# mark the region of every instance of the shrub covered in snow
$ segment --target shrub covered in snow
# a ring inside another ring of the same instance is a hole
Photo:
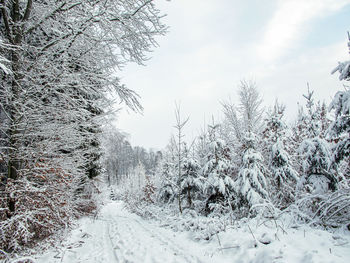
[[[35,168],[32,168],[32,173],[27,173],[25,177],[21,177],[16,180],[9,179],[3,192],[1,192],[0,201],[1,207],[6,207],[0,210],[0,247],[6,251],[14,253],[22,251],[25,247],[32,246],[37,242],[55,233],[62,228],[68,227],[72,223],[73,219],[90,213],[96,209],[96,204],[93,198],[93,193],[96,192],[91,182],[81,185],[82,178],[77,178],[65,172],[61,169],[48,167],[46,163],[36,163]]]

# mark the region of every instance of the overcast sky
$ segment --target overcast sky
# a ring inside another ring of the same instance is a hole
[[[338,62],[349,59],[346,33],[350,28],[349,18],[350,12],[350,0],[173,0],[169,2],[164,0],[156,0],[158,8],[167,15],[163,21],[170,27],[168,35],[158,39],[160,46],[151,54],[146,66],[127,65],[121,74],[122,82],[139,94],[144,110],[143,116],[124,110],[120,113],[116,126],[131,135],[131,144],[152,148],[162,149],[168,142],[171,135],[174,131],[174,109],[175,101],[180,101],[182,114],[191,117],[185,131],[188,139],[194,137],[203,126],[204,122],[208,123],[212,115],[218,120],[222,117],[220,102],[230,97],[235,100],[240,79],[255,79],[266,106],[273,105],[276,98],[287,106],[287,117],[290,121],[296,116],[297,102],[304,103],[302,96],[307,90],[307,81],[315,92],[316,99],[329,101],[336,91],[342,89],[343,82],[338,81],[338,75],[329,74]]]

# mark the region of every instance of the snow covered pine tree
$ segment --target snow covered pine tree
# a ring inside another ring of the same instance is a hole
[[[248,212],[244,212],[244,208],[249,210],[254,208],[252,212],[255,213],[255,206],[262,205],[269,199],[269,195],[267,189],[267,182],[265,176],[265,170],[263,166],[263,158],[261,153],[256,150],[256,141],[257,143],[256,135],[252,132],[247,132],[244,138],[244,149],[243,156],[242,165],[239,172],[237,180],[235,182],[234,187],[235,191],[238,195],[237,204],[238,208],[242,208],[243,216]]]
[[[217,213],[221,213],[228,209],[232,209],[234,183],[232,177],[233,167],[230,156],[230,151],[223,140],[219,138],[218,131],[219,125],[209,126],[209,140],[207,161],[203,168],[202,174],[205,181],[205,192],[207,196],[206,207],[205,209],[207,214],[212,212]]]
[[[329,109],[335,111],[335,119],[331,124],[328,130],[328,136],[334,145],[332,159],[333,165],[338,165],[339,179],[339,189],[326,197],[317,210],[316,215],[321,221],[323,224],[337,226],[347,225],[347,228],[350,230],[350,167],[350,91],[348,87],[343,91],[338,91],[332,101],[330,105]],[[332,72],[332,74],[338,71],[340,74],[339,79],[341,80],[350,81],[350,61],[349,61],[339,63],[337,67]],[[350,36],[348,32],[349,40],[348,45],[350,49]]]
[[[338,180],[335,176],[336,172],[336,167],[332,166],[330,146],[328,142],[323,138],[323,134],[321,122],[321,109],[315,105],[312,92],[308,89],[308,94],[303,96],[307,99],[307,107],[308,111],[306,118],[309,123],[307,127],[308,133],[307,137],[302,142],[299,148],[299,152],[302,160],[302,170],[303,174],[298,183],[299,188],[305,186],[307,191],[313,193],[324,193],[330,190],[334,191],[337,187]]]
[[[290,141],[289,130],[283,119],[285,106],[281,105],[276,101],[273,110],[269,114],[265,121],[266,121],[266,127],[263,132],[264,141],[266,156],[271,176],[271,184],[270,189],[272,189],[271,199],[277,208],[287,208],[294,200],[294,186],[298,179],[298,173],[294,170],[289,153],[286,146]]]
[[[187,207],[192,208],[193,206],[193,201],[196,196],[196,194],[201,193],[203,189],[203,183],[199,175],[200,167],[196,159],[190,156],[188,152],[187,152],[183,160],[182,167],[182,172],[180,180],[180,190],[183,196],[186,197],[187,205]]]
[[[238,174],[235,179],[234,188],[236,198],[235,202],[238,209],[240,209],[239,216],[246,216],[250,209],[257,205],[263,204],[268,199],[267,182],[265,175],[266,169],[264,168],[263,157],[260,152],[257,134],[261,135],[262,129],[262,116],[264,111],[261,106],[262,100],[257,89],[255,82],[251,81],[241,81],[239,88],[239,95],[240,103],[238,107],[234,107],[231,103],[224,103],[224,113],[227,119],[230,124],[237,143],[232,146],[232,150],[236,153],[236,157],[239,161],[237,165],[239,166]]]

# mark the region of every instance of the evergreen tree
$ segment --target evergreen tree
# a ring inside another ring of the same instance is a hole
[[[344,160],[350,168],[350,105],[350,90],[348,89],[346,90],[337,92],[330,106],[330,109],[335,111],[335,119],[333,123],[329,127],[328,133],[331,139],[335,142],[334,153],[334,162],[338,164]]]
[[[183,196],[186,197],[188,207],[192,208],[194,198],[195,198],[198,193],[202,191],[202,181],[199,175],[200,167],[198,163],[194,158],[190,157],[188,153],[187,153],[183,161],[182,166],[182,174],[180,180],[180,190]]]
[[[298,110],[297,118],[296,122],[292,125],[291,129],[292,133],[291,150],[293,154],[297,155],[298,148],[299,148],[303,140],[307,138],[308,136],[308,119],[303,107],[299,105]],[[295,162],[300,163],[300,159],[299,161],[297,157]]]
[[[332,72],[333,75],[335,72],[339,72],[339,80],[344,80],[349,81],[350,79],[350,61],[346,61],[342,62],[338,62],[338,65]],[[348,31],[348,37],[349,43],[348,41],[349,52],[350,54],[350,34]]]
[[[337,92],[329,108],[335,111],[335,119],[331,124],[328,130],[328,135],[333,145],[331,156],[329,158],[328,162],[331,162],[331,166],[337,166],[339,174],[338,177],[341,181],[337,190],[324,196],[323,200],[318,207],[315,214],[324,225],[337,226],[347,225],[347,228],[350,229],[350,198],[349,185],[350,159],[349,155],[350,151],[350,92],[347,87],[346,90]],[[349,81],[350,79],[350,61],[340,63],[331,73],[339,72],[340,74],[339,79]],[[348,33],[349,40],[348,45],[350,49],[350,35]]]
[[[155,202],[154,197],[156,190],[156,188],[152,179],[150,175],[146,175],[145,178],[145,186],[143,188],[144,196],[143,200],[149,203],[153,203]]]
[[[158,189],[157,197],[160,202],[165,203],[169,203],[173,202],[176,198],[178,194],[177,192],[178,188],[177,179],[176,154],[176,143],[173,137],[172,137],[163,154],[164,158],[162,160],[160,164],[160,168],[158,172],[160,177],[160,185]]]
[[[331,153],[328,144],[325,140],[318,137],[315,137],[311,139],[304,140],[300,148],[300,152],[303,157],[302,167],[303,169],[303,175],[300,180],[299,184],[311,184],[307,190],[311,192],[323,193],[329,190],[335,190],[337,186],[337,181],[335,177],[329,172],[331,165]]]
[[[299,187],[306,186],[306,189],[311,192],[320,193],[330,190],[335,190],[337,186],[337,180],[335,176],[335,167],[332,166],[331,159],[330,145],[324,138],[325,131],[322,128],[322,107],[318,106],[321,104],[314,105],[313,93],[308,90],[308,94],[303,96],[307,99],[307,113],[306,118],[308,122],[307,132],[308,130],[307,138],[304,139],[299,148],[299,152],[302,165],[301,167],[302,175],[299,183]]]
[[[350,90],[347,85],[344,91],[338,91],[332,101],[330,105],[329,110],[334,110],[335,114],[335,120],[331,124],[328,130],[328,135],[333,143],[335,144],[333,150],[333,162],[339,166],[343,172],[347,181],[350,181],[350,156]],[[332,74],[336,72],[340,73],[339,79],[341,80],[350,81],[350,61],[345,61],[347,62],[342,62],[333,70]],[[348,45],[350,51],[350,35],[348,31],[348,36],[349,40]],[[347,183],[345,181],[345,186]]]
[[[261,153],[256,150],[256,135],[252,132],[247,132],[244,138],[244,147],[245,149],[243,153],[242,165],[239,172],[237,180],[235,181],[234,188],[237,195],[237,204],[239,208],[251,208],[255,205],[261,204],[265,202],[269,198],[267,186],[267,181],[264,174],[265,170],[263,166],[263,157]]]
[[[313,95],[314,95],[314,91],[310,91],[308,84],[308,90],[307,94],[302,96],[306,99],[306,110],[301,106],[299,106],[298,113],[298,117],[296,122],[292,128],[292,138],[290,150],[288,150],[292,155],[292,162],[297,164],[301,164],[303,160],[303,156],[301,155],[299,150],[303,141],[311,138],[318,137],[325,140],[325,136],[330,123],[327,113],[327,111],[325,103],[320,103],[319,101],[315,103]],[[301,165],[295,167],[299,174],[303,174],[303,169]]]
[[[161,166],[161,175],[160,173],[161,179],[161,183],[158,194],[158,200],[161,202],[166,203],[170,203],[174,201],[176,197],[177,193],[176,189],[176,185],[174,181],[174,165],[172,162],[168,162],[165,158]]]
[[[263,126],[262,119],[264,111],[262,107],[262,99],[258,91],[256,83],[253,81],[249,81],[241,80],[239,87],[239,103],[237,107],[230,101],[222,103],[225,117],[225,127],[224,132],[225,136],[228,140],[229,146],[231,151],[232,161],[237,169],[242,166],[243,154],[245,150],[245,134],[252,132],[255,134],[261,134]],[[260,148],[262,144],[260,141],[256,146]],[[239,171],[235,170],[234,177],[236,177]],[[262,136],[258,136],[258,138],[262,138]]]
[[[205,179],[205,192],[208,197],[206,204],[206,211],[207,213],[215,211],[220,212],[224,209],[231,207],[233,198],[233,189],[234,183],[232,177],[233,166],[231,162],[230,151],[223,140],[220,139],[217,133],[218,125],[213,126],[209,127],[209,139],[207,161],[203,169],[202,174]]]
[[[263,163],[264,158],[260,151],[262,145],[261,141],[257,141],[264,136],[256,136],[256,134],[262,135],[262,119],[264,111],[262,107],[262,100],[260,96],[255,83],[251,81],[241,81],[239,92],[239,96],[240,102],[237,108],[231,103],[223,103],[225,117],[231,127],[232,133],[235,137],[235,142],[232,146],[233,151],[232,156],[235,156],[237,169],[238,167],[238,174],[233,176],[235,177],[234,188],[237,207],[243,209],[250,208],[255,205],[261,203],[268,198],[267,187],[267,181],[264,174],[266,170]]]
[[[277,188],[281,191],[282,187],[288,184],[288,180],[292,180],[297,181],[298,177],[297,173],[292,166],[290,162],[290,159],[288,153],[284,150],[284,146],[282,142],[278,139],[276,143],[272,145],[271,149],[270,162],[270,167],[274,181],[277,185]]]
[[[267,159],[270,176],[271,185],[270,188],[272,191],[271,197],[274,203],[278,207],[285,207],[294,201],[294,190],[292,184],[293,180],[295,183],[298,179],[298,173],[294,170],[286,145],[290,142],[288,128],[283,119],[285,107],[276,101],[273,110],[268,114],[268,118],[266,120],[266,127],[263,132],[264,140],[263,142],[266,150],[264,152]]]

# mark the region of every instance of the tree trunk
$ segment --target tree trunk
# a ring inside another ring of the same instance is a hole
[[[11,12],[12,24],[8,23],[6,11],[3,15],[4,24],[8,26],[7,31],[8,42],[12,44],[14,47],[11,51],[9,60],[11,61],[11,69],[13,74],[11,86],[11,90],[9,108],[9,120],[10,122],[8,131],[9,139],[9,154],[7,178],[15,180],[18,178],[18,172],[21,167],[21,164],[19,154],[19,142],[18,138],[19,134],[19,123],[21,120],[18,107],[22,104],[19,102],[21,90],[21,82],[23,78],[22,72],[21,49],[23,34],[22,28],[23,24],[21,20],[19,0],[13,0],[10,8]],[[15,198],[9,196],[8,207],[10,212],[10,215],[15,212]],[[27,19],[29,17],[32,1],[29,1],[31,5],[27,6],[26,15]],[[5,0],[0,2],[5,6]]]
[[[191,192],[191,190],[189,186],[187,190],[187,195],[188,203],[189,207],[192,207]]]
[[[20,97],[21,85],[22,78],[23,78],[21,70],[22,63],[21,58],[21,48],[15,48],[11,53],[12,71],[14,75],[12,82],[12,93],[10,115],[11,119],[10,132],[10,147],[11,151],[9,165],[9,178],[16,179],[18,176],[18,171],[20,167],[20,161],[17,155],[18,153],[18,139],[17,137],[19,133],[18,130],[18,126],[20,119],[17,108],[20,104],[18,101]],[[23,33],[22,25],[23,27],[23,21],[21,21],[20,9],[19,0],[14,0],[12,6],[12,19],[13,23],[12,32],[12,44],[16,47],[21,47],[22,43]],[[26,12],[26,16],[29,16],[31,7],[31,3],[27,8]]]
[[[178,196],[178,200],[179,210],[182,215],[182,210],[181,199],[181,195],[179,190]]]

